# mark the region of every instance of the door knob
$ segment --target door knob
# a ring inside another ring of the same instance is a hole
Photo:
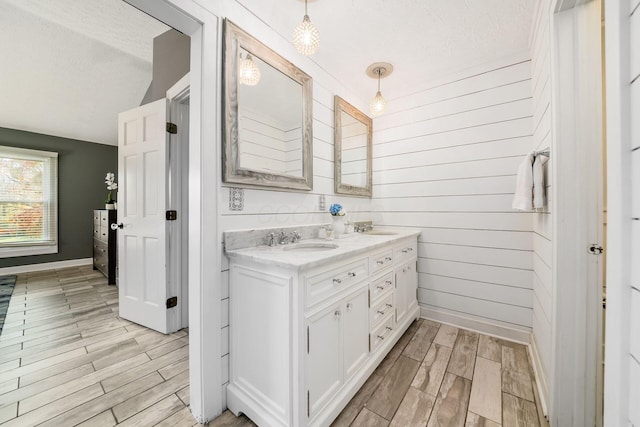
[[[117,223],[112,223],[110,226],[111,229],[113,230],[117,230],[118,228],[122,229],[123,227],[123,223],[115,224]]]

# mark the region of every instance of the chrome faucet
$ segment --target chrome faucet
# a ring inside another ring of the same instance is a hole
[[[273,247],[271,246],[276,246],[275,234],[272,232],[268,234],[267,233],[266,239],[267,245]]]
[[[287,232],[282,231],[279,235],[278,243],[281,244],[285,244],[289,243],[289,236],[285,233]]]
[[[301,238],[301,236],[298,231],[294,231],[292,232],[291,243],[295,243],[299,241]]]

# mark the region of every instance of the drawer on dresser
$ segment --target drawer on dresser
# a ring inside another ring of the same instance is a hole
[[[394,326],[394,318],[392,315],[387,318],[375,329],[371,332],[370,337],[370,343],[371,353],[374,353],[388,337],[392,334]]]
[[[376,300],[393,289],[394,281],[394,276],[393,272],[389,272],[370,283],[370,297],[372,302]]]
[[[101,214],[100,216],[100,211],[94,211],[93,214],[93,220],[94,224],[100,225],[100,220]]]
[[[366,279],[368,275],[368,258],[364,258],[328,271],[326,270],[312,272],[305,278],[306,306],[308,307],[327,298],[340,291],[354,284]]]
[[[412,257],[417,256],[417,241],[413,240],[393,249],[394,254],[393,254],[396,264]]]
[[[103,210],[101,211],[100,212],[100,222],[101,226],[108,227],[109,225],[109,210]]]
[[[370,321],[370,327],[372,330],[376,329],[379,324],[385,320],[388,316],[394,317],[395,310],[393,302],[393,293],[389,293],[385,298],[376,303],[371,305],[369,317]]]
[[[393,265],[393,253],[392,249],[387,251],[377,253],[370,258],[371,262],[371,273],[374,274],[374,273],[392,265]]]
[[[99,224],[94,224],[93,233],[93,237],[96,239],[101,239],[101,228]]]
[[[108,252],[108,247],[107,243],[94,239],[93,244],[93,251],[94,257],[101,255],[107,256]]]
[[[94,237],[104,242],[108,242],[108,235],[109,237],[108,227],[100,226],[94,226]]]

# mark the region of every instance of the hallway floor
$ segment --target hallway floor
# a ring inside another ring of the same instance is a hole
[[[188,335],[186,331],[164,335],[119,318],[117,288],[107,285],[105,277],[88,266],[19,275],[0,340],[0,426],[9,426],[197,426],[189,411]],[[333,424],[337,426],[503,426],[540,426],[534,395],[535,388],[525,346],[425,320],[415,321]],[[214,427],[255,425],[244,416],[237,418],[227,411],[209,424]]]

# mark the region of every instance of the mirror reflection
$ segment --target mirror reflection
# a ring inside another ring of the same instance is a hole
[[[311,77],[225,18],[224,45],[224,113],[223,182],[255,186],[302,190],[313,189],[312,82]]]
[[[239,73],[241,77],[238,82],[238,126],[239,166],[243,169],[302,177],[302,101],[303,93],[301,84],[290,78],[241,47]],[[252,86],[253,80],[249,79],[249,84],[242,79],[243,74],[250,77],[256,74],[260,75],[258,81]],[[251,61],[258,72],[244,71],[249,67],[245,61]]]
[[[336,193],[371,197],[372,183],[371,161],[372,151],[372,119],[340,97],[334,96],[334,122],[335,160],[335,187]]]
[[[341,130],[342,128],[342,183],[353,186],[362,187],[366,187],[367,181],[367,126],[343,110],[341,113],[342,123]]]

